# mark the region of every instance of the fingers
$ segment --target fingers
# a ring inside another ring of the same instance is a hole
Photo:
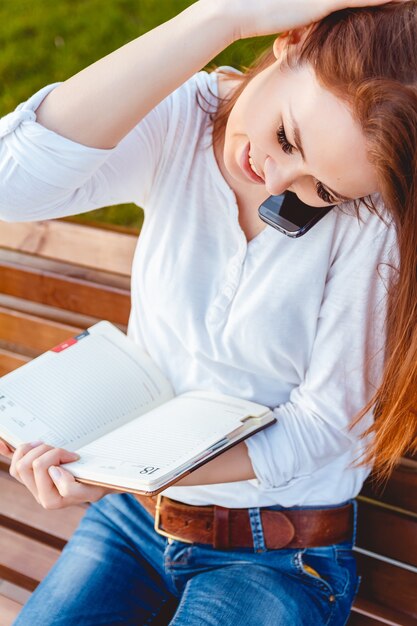
[[[370,6],[378,6],[386,4],[392,1],[397,3],[409,1],[410,0],[340,0],[338,8],[342,9],[346,7],[353,8],[360,8]]]
[[[37,492],[33,474],[32,463],[34,459],[47,449],[51,449],[51,446],[47,446],[41,442],[35,442],[31,443],[26,443],[17,447],[13,455],[9,473],[17,480],[26,486],[37,500]]]
[[[38,502],[47,508],[51,508],[60,503],[61,497],[57,491],[53,482],[47,471],[51,465],[63,463],[76,460],[78,455],[59,448],[55,448],[41,442],[33,442],[18,446],[13,456],[10,471],[11,475],[27,487]]]
[[[63,498],[48,471],[51,466],[58,466],[62,463],[65,463],[77,460],[79,455],[60,448],[54,448],[47,446],[42,450],[44,446],[40,446],[33,451],[28,453],[29,463],[32,458],[33,478],[39,503],[45,508],[59,508],[63,503]],[[39,448],[39,454],[33,459],[33,455]],[[67,472],[65,473],[72,478],[75,484],[75,480],[72,475]]]
[[[92,486],[83,484],[76,481],[73,475],[61,467],[51,466],[48,471],[55,485],[57,490],[61,497],[61,502],[69,502],[73,503],[88,502],[94,502],[98,500],[111,491],[103,487]]]
[[[58,509],[74,504],[97,501],[109,492],[106,488],[82,484],[76,481],[73,475],[59,465],[77,460],[79,455],[60,448],[55,448],[41,442],[35,442],[18,446],[13,456],[10,470],[10,474],[26,486],[40,505],[47,509]]]
[[[12,458],[13,454],[13,450],[11,450],[7,444],[2,440],[0,440],[0,455],[4,456],[10,459]]]

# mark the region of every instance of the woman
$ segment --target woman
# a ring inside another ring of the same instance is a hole
[[[170,21],[106,57],[64,83],[47,86],[0,121],[1,217],[11,220],[33,220],[60,216],[132,200],[145,208],[145,220],[133,266],[130,336],[147,350],[164,371],[178,393],[200,387],[241,396],[273,407],[278,423],[231,449],[164,492],[159,513],[162,530],[180,539],[167,538],[154,530],[155,501],[76,483],[61,465],[75,456],[38,441],[18,447],[12,458],[11,471],[46,509],[82,502],[94,502],[60,559],[26,605],[15,624],[306,624],[345,624],[358,586],[352,547],[355,537],[354,500],[374,460],[376,469],[385,474],[414,439],[416,420],[410,408],[416,381],[415,202],[417,114],[415,52],[417,23],[415,2],[334,14],[303,31],[299,29],[341,7],[338,3],[263,1],[200,0]],[[259,220],[257,209],[266,197],[288,189],[312,206],[348,203],[331,211],[307,234],[296,241],[282,236]],[[246,74],[198,71],[216,54],[236,39],[291,30]]]

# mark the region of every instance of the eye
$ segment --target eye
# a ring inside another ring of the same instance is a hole
[[[317,181],[315,185],[317,194],[321,200],[322,199],[325,202],[329,204],[335,204],[339,201],[333,196],[325,189],[320,181]]]
[[[288,142],[283,125],[281,125],[276,132],[279,144],[281,145],[283,151],[288,154],[292,154],[294,149],[294,146],[293,146]]]

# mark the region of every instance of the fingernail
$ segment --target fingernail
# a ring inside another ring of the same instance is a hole
[[[32,447],[37,447],[39,445],[44,443],[43,441],[39,440],[31,442],[28,444]]]
[[[56,466],[52,466],[48,468],[48,472],[51,477],[54,481],[58,481],[60,480],[62,476],[60,471],[59,468],[55,467]]]

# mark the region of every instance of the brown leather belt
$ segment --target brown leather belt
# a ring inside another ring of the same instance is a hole
[[[174,540],[191,543],[211,544],[214,548],[222,549],[254,547],[249,514],[249,509],[230,509],[219,506],[195,506],[182,503],[160,495],[151,497],[135,495],[140,504],[155,518],[155,530],[160,534]],[[350,540],[353,532],[353,507],[351,503],[340,507],[317,509],[301,509],[273,510],[261,508],[261,517],[266,549],[301,548],[324,546]]]

